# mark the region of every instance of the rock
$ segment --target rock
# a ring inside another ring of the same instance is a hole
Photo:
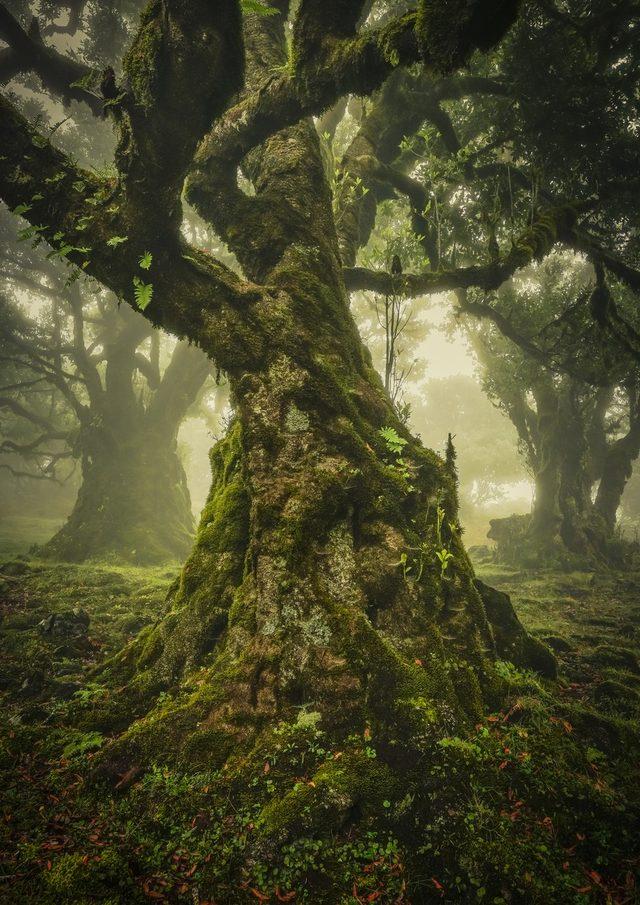
[[[561,636],[555,635],[544,635],[539,638],[542,641],[555,652],[559,653],[563,653],[571,651],[573,647],[568,640]]]
[[[80,608],[74,608],[74,610],[51,614],[41,621],[36,628],[44,638],[67,639],[78,638],[87,634],[90,621],[88,613]]]
[[[609,705],[613,710],[628,718],[632,717],[637,711],[640,704],[640,696],[637,691],[622,683],[612,680],[605,680],[594,689],[593,696],[594,701],[600,706],[605,706]]]
[[[22,683],[18,692],[19,697],[27,698],[36,696],[42,692],[45,684],[45,675],[43,670],[36,669],[27,674]]]
[[[637,675],[640,675],[640,664],[637,656],[634,651],[628,649],[623,647],[612,647],[603,645],[598,647],[592,652],[585,656],[585,660],[595,666],[600,667],[609,667],[628,671]]]
[[[21,576],[31,571],[31,567],[25,562],[17,559],[15,560],[6,562],[0,565],[0,573],[6,576],[16,577]]]
[[[52,690],[52,696],[64,700],[68,700],[72,698],[78,690],[82,688],[81,683],[68,681],[70,682],[64,682],[56,683]]]

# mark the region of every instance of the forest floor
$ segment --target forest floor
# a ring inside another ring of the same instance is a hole
[[[21,556],[0,565],[0,901],[61,903],[200,902],[197,885],[206,857],[200,844],[208,832],[201,793],[209,788],[206,776],[187,777],[162,769],[145,779],[137,804],[116,806],[110,817],[77,804],[83,777],[105,739],[100,732],[71,727],[66,718],[71,709],[86,713],[109,692],[92,676],[92,669],[165,612],[165,594],[178,573],[178,565],[147,569],[101,564],[74,565],[46,562]],[[553,703],[539,711],[561,740],[574,734],[574,718],[564,714],[589,715],[590,746],[587,750],[585,802],[592,794],[606,797],[602,819],[590,805],[571,845],[564,838],[561,870],[572,876],[563,895],[486,898],[492,902],[597,902],[630,903],[639,901],[637,850],[625,858],[624,841],[615,838],[615,811],[620,811],[621,835],[629,832],[629,816],[623,814],[628,799],[631,810],[638,806],[638,765],[625,758],[624,732],[637,733],[640,717],[640,575],[611,573],[520,573],[490,564],[477,566],[479,578],[510,594],[523,624],[557,652],[561,676]],[[386,896],[379,885],[367,893],[357,892],[340,903],[379,902],[483,901],[485,887],[478,881],[474,894],[452,893],[443,874],[429,879],[432,892],[416,899]],[[490,716],[483,731],[500,740],[499,771],[517,760],[508,747],[519,743],[513,734],[527,735],[512,717],[519,699],[511,710]],[[247,883],[234,902],[290,902],[277,885],[271,894]],[[523,821],[526,808],[509,785],[509,806],[499,812],[507,828]],[[123,875],[123,856],[134,876],[132,890],[117,891]],[[548,825],[535,828],[561,849],[550,817]],[[552,773],[546,780],[551,800],[556,793]],[[565,791],[558,787],[559,802]]]

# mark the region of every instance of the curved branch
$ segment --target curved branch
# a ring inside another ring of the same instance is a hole
[[[95,278],[134,308],[133,277],[140,277],[139,259],[148,249],[154,253],[153,276],[153,301],[143,313],[150,322],[181,337],[186,335],[219,358],[220,366],[228,370],[239,364],[238,348],[228,351],[231,339],[215,332],[215,317],[226,307],[227,323],[237,321],[234,308],[257,300],[262,295],[256,286],[245,283],[221,263],[182,242],[167,240],[149,249],[148,234],[134,232],[126,208],[105,204],[110,200],[109,186],[94,175],[77,167],[69,158],[36,133],[8,100],[0,95],[0,146],[5,159],[0,170],[0,195],[10,207],[25,206],[20,213],[37,231],[38,237],[59,249],[58,233],[64,234],[65,259]],[[113,246],[108,242],[113,236],[128,236],[128,240]],[[33,200],[33,194],[45,196],[40,200]]]
[[[488,291],[495,290],[518,271],[533,261],[542,259],[558,241],[569,243],[573,238],[576,216],[574,208],[567,205],[542,211],[530,228],[514,241],[508,254],[497,261],[484,265],[475,265],[449,270],[394,276],[383,271],[374,271],[361,267],[346,268],[343,272],[348,291],[369,290],[384,294],[393,292],[407,296],[415,296],[452,290],[476,287]]]
[[[211,363],[199,349],[184,342],[177,345],[173,353],[171,361],[165,371],[158,389],[148,409],[148,418],[165,428],[169,433],[175,433],[194,401],[207,376],[211,374]]]

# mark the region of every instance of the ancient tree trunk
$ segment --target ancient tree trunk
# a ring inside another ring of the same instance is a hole
[[[512,613],[499,606],[491,611],[503,628],[494,634],[460,539],[454,478],[437,456],[425,449],[401,427],[357,335],[338,279],[330,289],[295,252],[286,274],[287,292],[279,291],[271,313],[279,325],[259,369],[231,379],[238,415],[230,433],[212,452],[214,484],[201,521],[196,546],[183,571],[170,616],[126,653],[116,668],[134,676],[129,693],[146,694],[173,687],[196,668],[206,667],[200,689],[188,702],[136,723],[109,751],[106,759],[116,768],[153,757],[222,764],[239,745],[253,747],[269,725],[295,720],[300,707],[312,712],[335,743],[369,727],[391,762],[399,751],[410,763],[438,734],[477,719],[496,686],[492,663],[498,654],[552,674],[554,658],[524,632]],[[405,441],[401,458],[379,431],[392,426]],[[355,774],[349,795],[357,795]]]
[[[500,656],[553,676],[556,664],[549,651],[526,634],[509,606],[478,585],[462,544],[453,469],[414,439],[398,419],[349,312],[330,193],[314,122],[296,115],[241,158],[255,194],[239,191],[236,162],[221,157],[222,135],[209,134],[200,145],[187,185],[187,196],[237,256],[246,284],[196,251],[166,242],[163,231],[149,239],[158,263],[157,300],[148,310],[199,342],[228,374],[236,415],[231,431],[212,452],[213,484],[193,550],[172,593],[170,613],[106,666],[120,689],[111,712],[92,711],[91,720],[125,730],[92,761],[108,775],[131,775],[155,761],[220,769],[230,796],[247,792],[256,823],[245,857],[273,858],[292,838],[334,836],[386,813],[390,799],[407,797],[408,774],[419,777],[438,740],[474,725],[488,702],[497,702],[505,688],[494,665]],[[353,12],[348,4],[303,3],[295,26],[293,62],[288,59],[283,16],[246,18],[247,93],[270,100],[273,72],[315,72],[318,34],[324,39],[327,24],[348,32]],[[203,129],[168,83],[139,78],[157,42],[139,40],[126,65],[134,93],[141,81],[146,92],[127,124],[146,139],[149,122],[163,138],[179,118],[198,140]],[[185,40],[172,60],[180,77],[192,90],[194,57],[213,92],[219,83],[210,73],[216,42],[192,27],[191,7],[178,6],[164,41]],[[169,159],[139,158],[125,173],[126,200],[144,213],[146,179],[155,172],[182,188],[181,157],[196,148],[181,136]],[[264,776],[265,751],[286,736],[288,748],[278,763],[279,785],[254,795],[254,769]],[[306,782],[297,782],[308,726],[323,732],[323,756]],[[447,16],[446,29],[468,52],[474,41],[462,4],[462,39]],[[231,142],[251,114],[250,109],[233,119]],[[121,142],[122,162],[136,152],[136,142]],[[155,11],[144,28],[160,30],[164,22]],[[365,749],[369,737],[376,738],[373,758]],[[507,25],[503,12],[492,44]],[[451,68],[449,50],[436,60]],[[198,4],[202,16],[212,15],[208,5]]]

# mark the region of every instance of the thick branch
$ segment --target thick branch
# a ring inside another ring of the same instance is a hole
[[[357,267],[344,269],[345,283],[349,291],[368,290],[387,295],[393,292],[408,296],[415,296],[451,290],[476,287],[488,291],[495,290],[518,271],[533,261],[543,259],[557,241],[568,242],[572,236],[575,223],[575,211],[569,205],[542,211],[532,226],[514,242],[508,254],[497,261],[489,264],[463,267],[454,270],[429,272],[420,274],[407,274],[397,277],[383,271],[375,271]]]
[[[176,346],[170,363],[165,371],[161,382],[148,411],[148,417],[166,429],[170,433],[175,434],[207,377],[211,372],[211,363],[201,351],[186,343],[181,343]]]
[[[245,284],[227,268],[213,259],[182,243],[154,249],[153,266],[148,276],[140,269],[139,259],[148,249],[148,236],[135,234],[121,209],[105,206],[103,199],[108,199],[108,187],[91,173],[81,170],[67,157],[35,133],[24,119],[6,99],[0,97],[0,146],[5,159],[0,170],[0,195],[12,209],[23,203],[29,207],[20,214],[38,229],[38,236],[57,249],[61,243],[53,237],[59,232],[64,234],[65,258],[109,288],[135,308],[133,277],[144,277],[153,284],[153,301],[144,311],[145,318],[180,337],[187,335],[219,359],[220,366],[228,370],[244,360],[237,350],[228,351],[235,338],[216,334],[215,319],[224,307],[227,327],[234,322],[242,334],[246,327],[240,325],[236,308],[260,298],[256,287]],[[107,243],[113,236],[128,237],[126,241],[113,246]],[[44,194],[43,200],[33,200],[33,194]],[[94,203],[88,206],[87,198],[92,198]],[[246,341],[247,351],[253,345]]]

